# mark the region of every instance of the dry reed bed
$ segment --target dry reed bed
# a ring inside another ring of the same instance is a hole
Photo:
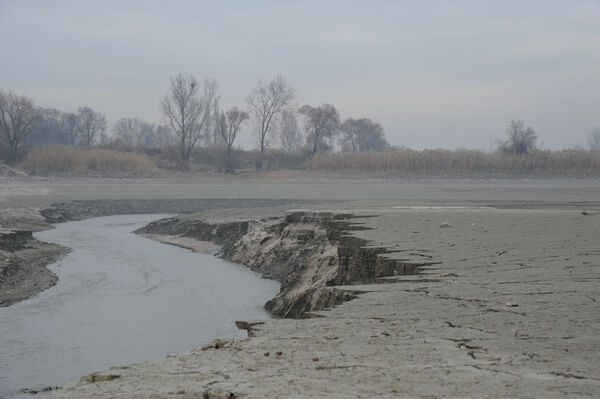
[[[525,155],[515,155],[502,152],[487,153],[476,150],[455,150],[434,149],[419,151],[408,150],[378,153],[333,153],[319,154],[307,160],[303,154],[271,154],[269,162],[276,169],[293,169],[304,168],[310,170],[327,172],[380,173],[403,175],[476,176],[512,176],[523,175],[549,177],[600,177],[600,151],[567,150],[557,151],[538,151]],[[117,174],[156,175],[160,170],[152,159],[161,160],[161,154],[153,154],[152,158],[145,154],[96,148],[86,149],[63,146],[48,146],[31,149],[19,167],[31,174],[50,174],[54,173],[72,175],[91,174]],[[199,149],[192,162],[204,164],[210,169],[217,168],[222,154],[216,149]],[[256,153],[250,151],[235,151],[239,167],[252,168]]]
[[[378,153],[373,152],[365,153],[337,153],[319,154],[307,161],[304,166],[309,170],[328,171],[381,172],[403,174],[468,175],[506,175],[568,176],[579,177],[600,177],[600,151],[567,150],[557,151],[538,151],[525,155],[517,155],[501,152],[487,153],[476,150],[459,150],[453,151],[441,149],[417,151],[410,150]]]
[[[46,174],[53,173],[76,174],[111,173],[129,173],[139,175],[151,175],[157,173],[157,168],[153,161],[143,154],[139,154],[94,148],[90,149],[85,149],[63,146],[47,146],[31,149],[28,153],[26,159],[20,164],[20,168],[32,174]]]

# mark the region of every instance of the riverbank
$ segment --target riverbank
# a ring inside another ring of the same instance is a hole
[[[261,305],[279,291],[279,285],[276,281],[261,279],[259,275],[242,266],[214,257],[160,244],[130,233],[133,229],[141,227],[153,220],[167,215],[144,214],[108,216],[58,224],[53,229],[34,234],[38,239],[56,243],[73,250],[50,269],[58,276],[58,284],[35,297],[0,310],[0,399],[18,398],[17,392],[24,387],[38,391],[48,386],[61,386],[84,375],[118,364],[161,358],[170,353],[179,353],[211,341],[214,337],[241,338],[246,336],[245,332],[236,328],[234,321],[245,317],[270,318]],[[219,295],[224,291],[229,293],[226,301]]]
[[[7,306],[35,295],[55,285],[58,279],[46,266],[56,261],[68,252],[68,248],[34,239],[32,233],[52,228],[52,223],[86,219],[92,217],[127,214],[176,213],[188,213],[194,211],[212,209],[237,209],[247,207],[278,209],[294,204],[310,203],[310,201],[270,200],[244,200],[228,199],[216,201],[208,199],[168,200],[85,200],[54,203],[46,208],[8,208],[0,209],[0,307]]]
[[[428,263],[415,275],[381,277],[380,284],[331,286],[327,288],[353,292],[355,298],[327,310],[315,310],[307,320],[278,319],[259,324],[239,324],[250,329],[253,336],[244,340],[219,342],[160,360],[114,368],[85,378],[55,394],[59,397],[401,397],[591,397],[600,389],[598,292],[600,248],[598,222],[600,187],[596,181],[471,181],[349,181],[325,179],[268,181],[231,179],[178,182],[163,180],[99,180],[87,191],[89,180],[13,180],[14,191],[4,192],[4,204],[47,207],[50,201],[105,199],[151,199],[204,198],[221,205],[222,199],[253,198],[287,199],[292,202],[272,207],[213,209],[186,216],[187,220],[210,224],[284,217],[286,210],[302,207],[315,211],[355,215],[343,221],[364,227],[347,234],[367,242],[366,246],[385,249],[380,257],[406,263]],[[316,203],[300,205],[292,203],[294,198],[311,199]]]
[[[300,320],[281,319],[239,325],[250,330],[252,336],[246,340],[221,341],[161,360],[117,367],[82,379],[54,394],[59,398],[104,397],[366,397],[590,397],[600,389],[598,353],[600,325],[598,299],[600,227],[596,216],[583,214],[579,209],[416,208],[377,208],[377,212],[356,210],[351,221],[365,228],[348,232],[352,236],[388,250],[383,257],[404,263],[426,260],[418,275],[383,277],[374,284],[327,287],[355,293],[353,300],[311,312],[311,318]],[[208,211],[194,216],[198,221],[215,219],[220,211]]]

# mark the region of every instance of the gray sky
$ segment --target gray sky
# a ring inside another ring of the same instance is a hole
[[[279,73],[297,90],[298,105],[332,103],[346,117],[370,117],[384,126],[389,142],[417,149],[438,147],[490,149],[495,139],[504,137],[504,130],[510,119],[521,119],[536,130],[544,147],[555,149],[584,145],[592,127],[600,124],[600,1],[348,1],[60,1],[0,0],[0,88],[31,96],[38,105],[72,111],[85,104],[107,115],[111,123],[121,117],[136,116],[155,122],[160,122],[159,101],[168,89],[169,78],[179,72],[218,79],[223,107],[245,106],[244,98],[261,76],[266,82]]]

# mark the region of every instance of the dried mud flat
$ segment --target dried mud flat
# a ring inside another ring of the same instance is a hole
[[[452,397],[595,397],[600,390],[600,221],[597,202],[598,182],[581,185],[583,192],[572,191],[574,182],[556,186],[557,197],[545,195],[547,190],[509,183],[515,199],[500,190],[485,201],[456,198],[448,202],[465,206],[440,207],[441,199],[429,204],[426,198],[413,198],[398,187],[396,198],[383,198],[390,190],[351,202],[303,206],[314,212],[352,213],[351,223],[361,227],[344,233],[367,243],[365,248],[385,248],[377,256],[404,265],[417,265],[417,275],[394,273],[374,279],[376,284],[345,285],[327,288],[353,293],[353,299],[328,309],[315,310],[305,319],[275,319],[257,323],[239,323],[252,337],[235,341],[218,341],[186,353],[150,362],[119,366],[88,376],[54,393],[55,398],[114,397],[188,397],[221,398],[246,397],[396,397],[419,398]],[[281,216],[288,206],[281,204],[272,208],[223,210],[213,209],[185,217],[190,221],[254,220],[268,216]],[[326,199],[355,199],[353,184],[345,195]],[[341,182],[331,190],[343,192]],[[501,203],[501,207],[479,207]],[[450,183],[439,191],[451,190]],[[491,189],[484,183],[478,189]],[[281,195],[293,198],[294,192]],[[412,203],[424,206],[407,207]]]

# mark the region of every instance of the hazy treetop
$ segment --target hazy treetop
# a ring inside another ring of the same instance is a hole
[[[112,123],[121,117],[140,117],[157,123],[160,117],[158,102],[168,90],[169,78],[178,73],[193,74],[199,79],[216,78],[219,82],[224,108],[244,105],[244,99],[259,77],[268,82],[279,73],[297,90],[299,104],[333,103],[343,117],[368,117],[382,124],[391,144],[402,144],[417,149],[432,146],[489,148],[504,132],[505,125],[512,119],[524,120],[538,132],[541,144],[554,149],[584,143],[591,127],[599,124],[600,84],[600,1],[438,1],[416,2],[380,1],[235,1],[60,1],[0,0],[0,34],[3,38],[0,86],[31,97],[39,105],[74,111],[83,104],[106,114]]]

